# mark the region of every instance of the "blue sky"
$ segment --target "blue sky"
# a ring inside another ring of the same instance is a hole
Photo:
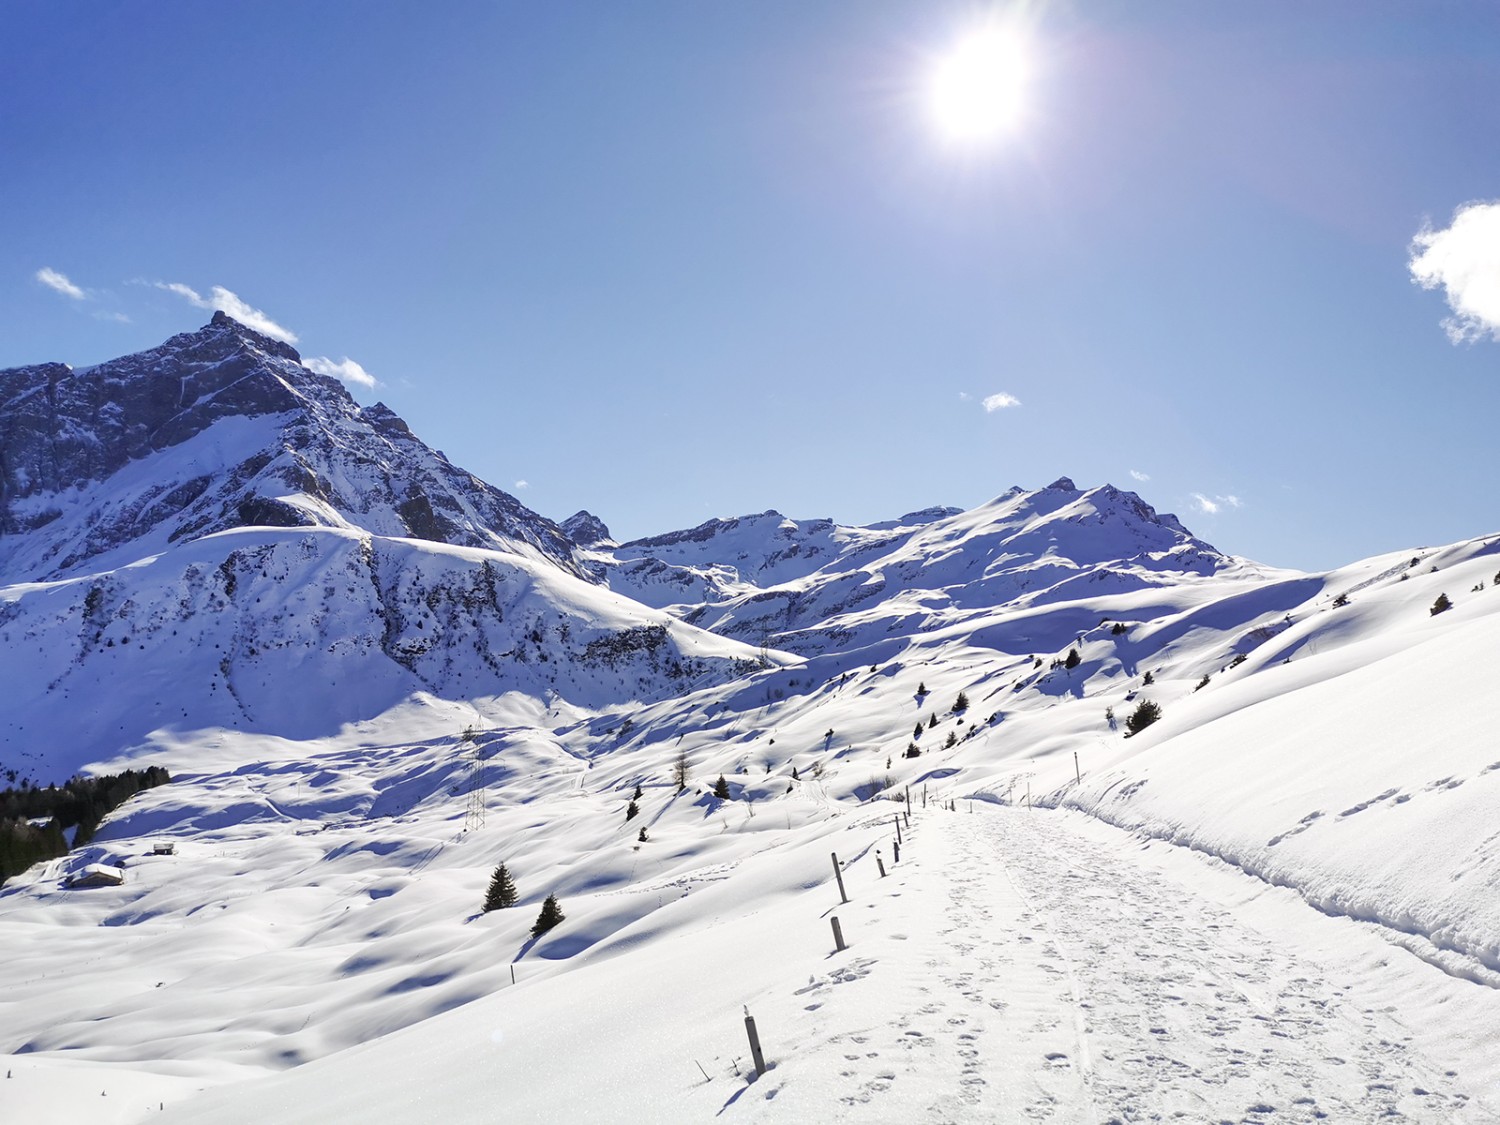
[[[892,2],[708,4],[63,3],[14,0],[0,10],[0,364],[100,361],[197,327],[232,297],[296,336],[299,351],[379,384],[350,386],[361,402],[386,401],[431,445],[555,519],[586,506],[627,537],[773,507],[794,516],[870,522],[936,503],[972,506],[1016,484],[1038,488],[1059,476],[1132,488],[1221,548],[1269,563],[1308,568],[1500,530],[1492,484],[1500,378],[1500,187],[1500,7],[1486,3],[1099,3],[998,5]],[[933,124],[927,93],[934,65],[977,23],[998,17],[1025,25],[1027,74],[1018,121],[988,144],[956,148]]]

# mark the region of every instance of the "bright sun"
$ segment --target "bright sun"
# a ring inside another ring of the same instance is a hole
[[[968,33],[937,61],[931,73],[928,90],[928,105],[934,123],[945,140],[959,144],[984,144],[1013,129],[1021,116],[1027,78],[1026,43],[1015,30],[989,25]]]

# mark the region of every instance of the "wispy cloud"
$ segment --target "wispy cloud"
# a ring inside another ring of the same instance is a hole
[[[1436,231],[1427,224],[1411,241],[1409,267],[1413,280],[1425,289],[1443,288],[1452,315],[1441,322],[1452,343],[1473,342],[1487,336],[1500,341],[1500,200],[1468,203],[1458,208],[1448,228]]]
[[[303,359],[303,365],[316,373],[335,378],[347,383],[371,389],[378,385],[378,381],[357,362],[346,356],[340,362],[327,357],[312,357]]]
[[[100,310],[93,313],[95,319],[116,323],[127,324],[132,323],[131,319],[127,314],[116,311],[106,311]]]
[[[1150,475],[1135,469],[1129,469],[1129,474],[1135,481],[1144,482],[1151,480]]]
[[[982,404],[986,412],[993,412],[1003,409],[1022,406],[1021,401],[1011,394],[1004,392],[992,394],[983,399]]]
[[[958,396],[959,400],[966,402],[972,400],[972,396],[966,391],[959,391]]]
[[[530,486],[528,481],[524,479],[514,481],[513,487],[517,490],[527,490]]]
[[[296,334],[278,324],[262,311],[251,306],[234,293],[221,286],[212,286],[207,299],[186,284],[157,281],[154,286],[182,297],[195,307],[220,311],[261,334],[293,345],[298,339]]]
[[[86,300],[87,294],[83,289],[72,282],[66,275],[49,267],[43,267],[35,272],[35,280],[61,294],[73,300]]]
[[[1226,508],[1237,509],[1243,506],[1242,501],[1236,496],[1232,494],[1208,496],[1198,492],[1193,492],[1191,497],[1197,510],[1203,514],[1216,515]]]

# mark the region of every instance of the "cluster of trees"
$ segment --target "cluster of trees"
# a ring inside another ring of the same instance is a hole
[[[26,786],[0,791],[0,884],[35,863],[67,854],[66,830],[74,827],[73,846],[81,846],[91,841],[102,819],[139,791],[170,782],[170,775],[164,768],[153,766],[141,771],[127,770],[119,774],[87,778],[75,777],[60,787],[53,785],[42,788]]]
[[[484,912],[514,907],[518,900],[517,888],[506,864],[500,863],[494,871],[485,897],[483,908]],[[549,894],[531,930],[532,937],[538,937],[566,919],[554,894]]]

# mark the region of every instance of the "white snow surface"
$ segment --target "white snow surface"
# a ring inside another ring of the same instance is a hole
[[[40,780],[159,764],[175,778],[120,807],[89,846],[13,878],[0,893],[0,1121],[82,1111],[101,1121],[1139,1121],[1500,1120],[1500,744],[1495,740],[1500,666],[1500,536],[1394,553],[1319,575],[1279,571],[1223,556],[1116,492],[1059,484],[962,513],[938,510],[897,526],[781,538],[780,516],[723,555],[708,537],[640,547],[640,558],[688,568],[719,601],[632,601],[624,546],[592,555],[612,590],[530,555],[393,538],[359,527],[247,528],[180,543],[94,574],[0,588],[0,764]],[[520,888],[518,907],[480,913],[489,873],[503,860]],[[100,861],[125,868],[124,886],[66,890],[66,876]],[[1145,697],[1162,705],[1162,721],[1128,738],[1125,720]],[[550,893],[567,918],[536,940],[528,931]],[[755,1077],[744,1033],[748,1006],[770,1067]],[[756,605],[774,605],[774,645],[755,633]],[[840,903],[831,854],[841,859],[850,902]],[[849,948],[833,949],[834,914]]]

